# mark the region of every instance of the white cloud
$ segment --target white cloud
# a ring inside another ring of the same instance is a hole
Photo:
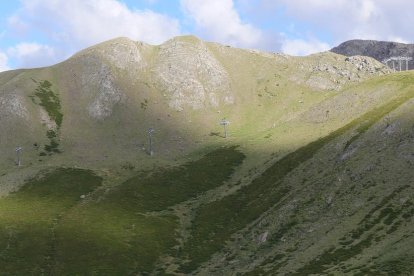
[[[0,72],[3,71],[9,70],[10,69],[8,65],[8,56],[4,53],[0,51]]]
[[[282,52],[290,55],[301,56],[307,55],[318,52],[322,52],[330,49],[331,47],[326,43],[319,41],[315,39],[306,40],[298,39],[286,39],[282,44]]]
[[[232,0],[211,0],[207,1],[203,0],[181,0],[181,4],[185,12],[195,21],[196,25],[197,31],[201,32],[202,36],[208,39],[235,46],[246,47],[261,48],[263,47],[264,39],[262,31],[247,23],[243,23],[235,8]]]
[[[351,39],[363,39],[392,40],[397,37],[401,41],[413,41],[414,33],[414,29],[410,26],[414,25],[414,18],[411,13],[414,8],[414,1],[400,0],[337,0],[333,1],[321,0],[261,0],[262,6],[271,7],[275,10],[285,10],[287,15],[294,20],[299,20],[312,28],[322,30],[325,34],[329,33],[336,44]]]
[[[14,58],[18,67],[26,67],[24,68],[33,67],[37,67],[50,65],[58,60],[56,52],[53,48],[49,46],[36,43],[20,43],[15,46],[8,49],[7,53],[10,58]]]
[[[0,66],[7,69],[7,65],[27,67],[49,65],[68,57],[75,52],[92,45],[119,36],[126,36],[136,40],[157,44],[182,33],[181,22],[191,21],[194,26],[195,34],[204,39],[240,47],[261,49],[273,51],[281,50],[294,55],[303,55],[326,50],[329,45],[322,40],[329,40],[330,46],[354,38],[386,40],[405,42],[413,42],[414,32],[414,18],[411,13],[414,8],[414,1],[402,0],[275,0],[179,0],[185,17],[178,19],[146,9],[130,9],[120,0],[20,0],[21,8],[13,15],[8,18],[8,28],[5,36],[14,35],[13,39],[20,36],[30,35],[25,41],[33,41],[41,36],[42,40],[29,47],[30,43],[22,43],[9,49],[6,54],[0,55]],[[150,6],[160,0],[142,0]],[[288,34],[280,34],[281,30]],[[294,26],[289,30],[288,25]]]
[[[43,22],[38,22],[46,33],[52,31],[57,39],[65,38],[83,46],[87,46],[119,36],[126,36],[132,39],[144,41],[150,43],[160,43],[171,37],[180,33],[180,26],[178,20],[147,10],[131,10],[124,3],[114,0],[73,0],[69,1],[63,0],[23,0],[23,9],[27,15],[37,18],[44,18]]]
[[[20,58],[17,66],[40,66],[47,65],[53,62],[59,61],[84,48],[116,37],[124,36],[149,43],[158,44],[172,37],[181,34],[179,20],[148,10],[132,10],[120,1],[112,0],[22,0],[22,6],[17,13],[9,18],[9,33],[15,33],[25,31],[30,34],[34,33],[43,37],[49,46],[30,45],[26,43],[22,45],[17,45],[10,50],[14,58]]]

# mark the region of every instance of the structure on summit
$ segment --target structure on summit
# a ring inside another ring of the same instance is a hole
[[[408,62],[412,60],[412,58],[411,57],[397,56],[395,57],[393,57],[386,59],[383,60],[383,63],[387,66],[396,71],[396,69],[399,71],[402,71],[402,62],[405,61],[405,69],[407,72],[408,68]],[[398,62],[399,66],[396,68],[396,66],[395,62]],[[392,62],[390,65],[389,62]]]

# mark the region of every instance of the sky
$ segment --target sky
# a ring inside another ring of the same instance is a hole
[[[0,0],[0,71],[21,68],[27,68],[47,66],[63,61],[78,51],[101,42],[117,37],[124,36],[135,40],[157,45],[175,36],[191,34],[207,41],[212,41],[236,47],[247,48],[273,52],[281,52],[292,55],[306,55],[327,50],[349,39],[371,39],[412,43],[414,35],[414,17],[411,13],[414,9],[414,1],[410,0]]]

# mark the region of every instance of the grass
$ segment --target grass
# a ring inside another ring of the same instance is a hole
[[[182,249],[178,248],[176,232],[180,226],[178,218],[174,214],[172,206],[197,197],[210,190],[220,186],[229,179],[245,157],[236,147],[222,148],[208,154],[200,159],[174,168],[158,169],[151,174],[136,176],[108,190],[103,189],[81,200],[80,195],[95,190],[97,184],[85,192],[81,191],[66,201],[67,191],[59,196],[59,200],[48,194],[56,188],[57,193],[60,189],[60,183],[71,181],[70,177],[65,180],[54,179],[44,191],[34,191],[31,200],[15,200],[23,190],[5,199],[0,200],[0,206],[12,215],[5,216],[1,211],[0,267],[5,267],[5,273],[73,275],[95,275],[162,274],[162,270],[154,271],[160,258],[166,255],[173,255],[190,261],[180,267],[182,272],[189,273],[211,258],[212,254],[223,249],[234,233],[243,229],[271,208],[293,197],[293,188],[284,184],[283,179],[304,162],[311,159],[324,145],[355,128],[358,134],[349,139],[345,149],[364,134],[383,116],[401,104],[412,95],[407,95],[378,108],[336,131],[287,155],[275,163],[249,185],[222,199],[203,205],[195,211],[190,237]],[[54,93],[50,81],[40,81],[35,95],[58,127],[57,131],[49,130],[46,134],[51,143],[45,146],[45,154],[58,150],[59,132],[63,119],[58,95]],[[332,249],[326,257],[327,262],[334,263],[341,259],[345,259],[369,245],[376,238],[364,230],[355,242],[343,243],[343,248]],[[385,232],[398,226],[400,216],[397,209],[387,205],[385,209],[377,209],[367,221],[381,218],[377,224],[386,224]],[[301,222],[293,219],[284,224],[270,236],[265,246],[272,246],[286,234],[301,226]],[[259,274],[270,269],[276,274],[290,257],[282,255],[264,262],[266,270],[256,269]],[[279,138],[269,133],[263,143],[271,143]],[[262,94],[264,103],[266,98],[271,96],[266,85]],[[254,130],[248,123],[243,130],[251,134]],[[84,186],[86,180],[80,179],[75,186]],[[142,110],[147,109],[147,100],[141,103]],[[130,174],[134,166],[125,165]],[[250,111],[253,116],[257,111],[253,106]],[[216,132],[211,132],[211,136],[218,136]],[[65,169],[58,174],[67,174]],[[366,222],[360,229],[368,227]],[[298,99],[292,98],[292,103]]]
[[[249,185],[242,188],[237,192],[220,200],[204,205],[198,210],[192,226],[192,236],[185,246],[183,252],[190,260],[190,262],[182,266],[182,270],[187,273],[192,271],[209,258],[213,253],[222,249],[231,235],[259,217],[264,212],[274,205],[282,200],[290,192],[290,188],[285,186],[280,185],[281,180],[289,173],[300,164],[308,159],[326,143],[326,139],[321,139],[287,155],[273,165],[257,178]]]
[[[367,113],[366,115],[361,117],[358,121],[358,126],[356,129],[356,134],[348,140],[345,146],[345,150],[349,148],[349,146],[366,132],[373,124],[377,122],[378,119],[383,117],[413,96],[409,93],[404,96],[388,103],[381,107],[376,109],[372,112]],[[400,89],[405,89],[408,85],[412,84],[412,80],[406,76],[398,76],[394,77],[396,81],[400,81],[400,85],[401,85]]]
[[[104,199],[98,202],[93,202],[84,206],[79,206],[64,218],[57,228],[57,241],[56,245],[57,251],[56,264],[53,271],[56,275],[132,275],[150,273],[159,257],[168,254],[172,254],[174,245],[176,245],[176,237],[175,230],[178,226],[176,217],[170,215],[150,216],[143,215],[131,210],[127,210]]]
[[[59,144],[57,140],[58,134],[53,130],[48,130],[46,134],[46,135],[51,143],[44,145],[44,151],[40,152],[39,155],[42,156],[51,155],[54,153],[61,153],[61,151],[59,148]]]
[[[362,253],[364,249],[369,248],[374,242],[379,243],[385,236],[380,233],[385,228],[389,228],[389,230],[385,230],[387,235],[397,230],[402,223],[402,221],[398,219],[401,214],[404,215],[412,204],[412,202],[408,201],[399,208],[398,208],[389,202],[395,198],[410,186],[406,185],[396,189],[389,195],[383,198],[380,203],[370,210],[358,224],[356,228],[340,239],[339,245],[326,251],[295,272],[295,275],[324,274],[330,267],[339,265],[339,264],[357,256]]]
[[[2,273],[23,275],[32,274],[75,275],[131,275],[152,273],[160,256],[176,254],[178,218],[165,210],[170,206],[192,198],[208,190],[219,186],[229,179],[237,166],[241,164],[245,156],[235,147],[228,147],[215,150],[196,160],[177,167],[158,171],[151,175],[135,177],[106,192],[100,190],[90,195],[100,184],[102,180],[89,171],[70,169],[59,169],[41,179],[28,182],[22,190],[0,201],[0,265]],[[163,211],[157,213],[151,211]]]
[[[212,254],[224,248],[227,240],[229,240],[232,234],[242,229],[255,220],[264,212],[276,204],[282,201],[290,192],[290,187],[283,186],[281,181],[291,172],[302,163],[309,159],[327,143],[344,134],[348,131],[357,127],[359,132],[358,137],[367,131],[370,126],[414,96],[413,91],[408,91],[402,96],[374,109],[341,128],[287,155],[278,161],[257,178],[249,185],[242,188],[234,194],[227,196],[220,200],[212,202],[201,207],[198,211],[193,221],[191,237],[184,247],[183,254],[189,261],[181,266],[181,271],[188,273],[194,270],[202,263],[208,260]],[[399,80],[404,87],[411,83],[411,80],[401,76]],[[365,241],[367,244],[370,240]]]
[[[137,176],[123,183],[118,187],[106,194],[102,199],[77,208],[67,216],[58,229],[61,237],[58,246],[62,258],[58,259],[57,273],[80,274],[102,274],[127,275],[141,273],[151,273],[158,258],[163,255],[175,254],[173,247],[177,245],[175,231],[178,226],[177,217],[170,215],[157,215],[144,213],[151,211],[162,211],[169,207],[198,195],[203,192],[221,185],[230,177],[234,170],[244,159],[244,155],[234,147],[227,147],[210,152],[200,159],[175,168],[159,171],[149,176]]]
[[[412,261],[412,256],[407,254],[394,259],[385,261],[380,264],[377,264],[368,268],[372,273],[371,275],[378,275],[382,274],[391,275],[412,275],[412,274],[414,270],[414,265]]]
[[[50,139],[50,144],[44,146],[44,150],[50,155],[53,153],[61,153],[61,150],[59,148],[59,143],[54,139]]]
[[[234,171],[242,162],[245,157],[244,154],[237,150],[237,147],[228,147],[215,150],[207,154],[200,159],[172,169],[161,169],[149,177],[135,176],[124,183],[110,195],[107,199],[120,204],[124,208],[138,210],[142,212],[149,211],[161,211],[173,205],[189,199],[198,195],[206,191],[222,185],[224,181],[228,180]]]
[[[80,200],[80,196],[91,192],[101,184],[102,179],[89,171],[76,169],[59,169],[38,179],[31,180],[19,191],[5,198],[0,200],[0,260],[1,274],[8,275],[32,275],[49,274],[55,252],[55,225],[59,218]]]

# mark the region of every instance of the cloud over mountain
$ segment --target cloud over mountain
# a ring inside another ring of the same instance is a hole
[[[177,19],[148,10],[131,9],[121,2],[114,0],[75,0],[71,1],[55,0],[23,0],[21,9],[15,14],[9,18],[9,25],[10,31],[18,34],[31,33],[38,33],[48,41],[42,44],[25,41],[10,48],[7,54],[16,58],[16,66],[25,67],[49,65],[69,56],[80,49],[116,37],[123,36],[152,43],[160,43],[180,33],[180,24]],[[39,63],[40,59],[44,61]]]
[[[197,30],[205,35],[209,39],[223,43],[227,43],[235,46],[250,47],[259,47],[264,40],[262,31],[254,27],[253,25],[243,22],[235,8],[232,0],[214,0],[210,1],[196,0],[181,0],[181,4],[185,11],[195,22]]]

